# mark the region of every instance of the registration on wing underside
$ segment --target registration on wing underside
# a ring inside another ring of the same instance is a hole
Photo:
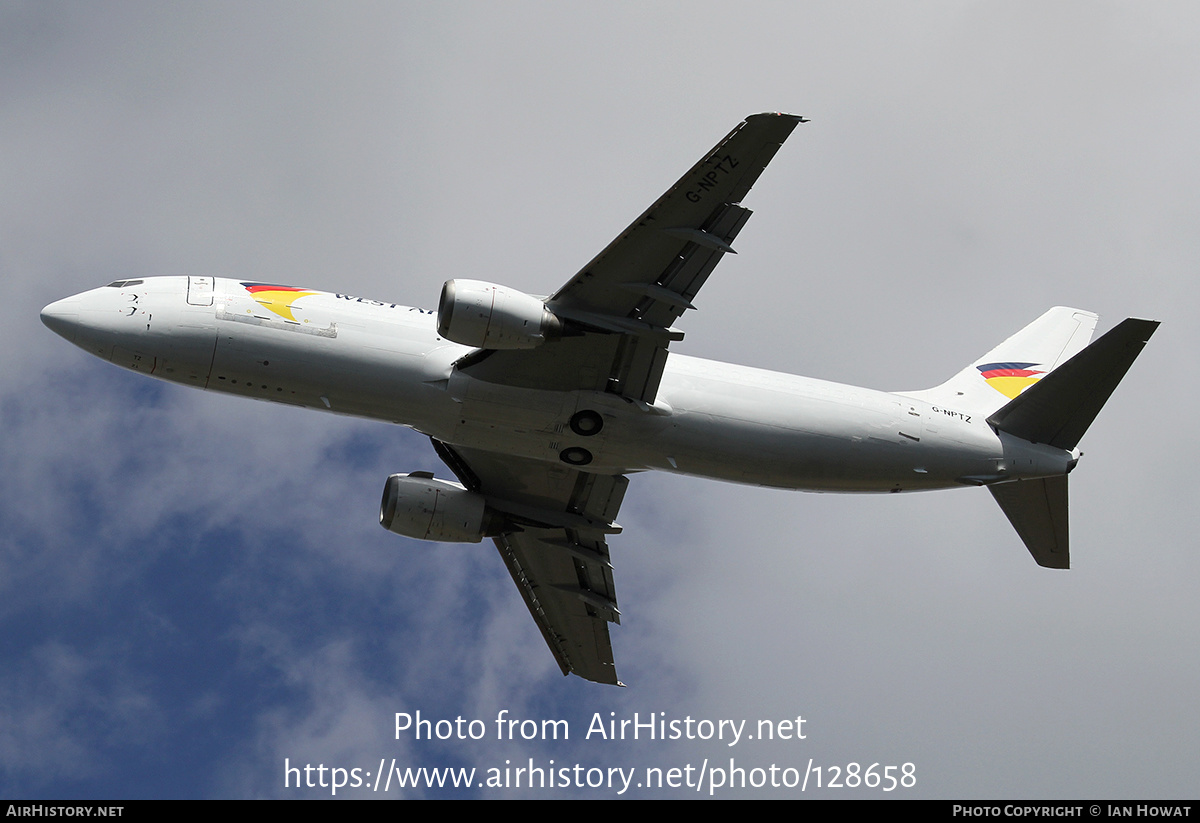
[[[488,357],[462,365],[471,376],[493,383],[567,391],[579,389],[609,392],[649,406],[655,403],[669,345],[684,335],[671,325],[687,310],[694,308],[694,299],[724,254],[735,253],[732,244],[752,213],[739,204],[800,119],[783,115],[755,115],[744,121],[544,304],[551,312],[584,333],[578,337],[568,336],[534,350],[489,352]]]

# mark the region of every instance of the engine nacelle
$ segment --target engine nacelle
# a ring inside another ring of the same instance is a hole
[[[380,509],[380,523],[385,529],[401,535],[423,540],[442,542],[479,542],[488,534],[490,526],[495,517],[486,506],[484,498],[455,482],[436,479],[429,472],[416,472],[409,474],[393,474],[386,482]]]
[[[541,300],[513,289],[475,280],[449,280],[444,284],[438,308],[438,332],[442,337],[457,343],[483,349],[525,349],[534,348],[561,334],[562,324]]]

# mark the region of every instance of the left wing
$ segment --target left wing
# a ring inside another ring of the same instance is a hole
[[[459,366],[472,377],[504,385],[564,391],[608,391],[649,405],[655,400],[670,341],[684,337],[672,324],[685,310],[694,308],[693,299],[724,254],[735,253],[731,244],[752,213],[739,204],[783,143],[803,118],[785,114],[756,114],[742,122],[610,244],[545,303],[554,314],[570,324],[575,334],[529,351],[476,351]]]
[[[607,623],[620,621],[605,535],[621,531],[614,521],[628,482],[624,476],[586,473],[561,464],[511,457],[481,450],[452,447],[434,439],[435,449],[467,489],[483,495],[489,507],[503,513],[517,528],[494,538],[495,544],[563,674],[573,673],[595,682],[618,685]]]

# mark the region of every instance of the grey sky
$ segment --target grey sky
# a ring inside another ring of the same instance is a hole
[[[1196,399],[1200,15],[1187,3],[1003,3],[615,4],[77,4],[0,2],[0,272],[11,306],[0,339],[0,792],[5,796],[305,796],[283,788],[283,760],[369,768],[392,756],[414,766],[493,766],[533,759],[591,766],[782,765],[915,762],[919,797],[1194,797],[1200,688],[1193,409]],[[1086,454],[1072,478],[1073,570],[1038,569],[986,491],[880,496],[801,495],[664,476],[633,477],[612,552],[624,623],[612,632],[624,691],[561,677],[491,545],[434,547],[389,535],[375,524],[379,494],[388,472],[441,468],[424,438],[404,430],[160,385],[86,357],[37,323],[42,304],[120,277],[199,273],[287,283],[432,307],[445,278],[480,278],[543,294],[557,288],[746,114],[769,109],[808,115],[745,201],[756,213],[689,313],[680,352],[897,391],[936,384],[1056,303],[1099,311],[1102,331],[1129,315],[1164,323],[1081,445]],[[710,744],[579,740],[594,712],[717,719],[807,718],[805,741]],[[392,713],[419,710],[427,716],[568,718],[569,743],[419,743],[391,738]],[[546,790],[532,796],[610,796],[607,790]]]

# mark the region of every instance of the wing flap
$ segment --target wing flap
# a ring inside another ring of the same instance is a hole
[[[617,677],[608,626],[609,615],[615,623],[619,619],[612,593],[611,572],[604,568],[608,563],[607,547],[602,544],[591,550],[602,554],[602,563],[586,563],[562,546],[564,533],[552,530],[527,530],[494,538],[496,546],[533,618],[564,675],[573,673],[593,682],[622,685]],[[599,573],[592,577],[586,574],[589,567]]]

